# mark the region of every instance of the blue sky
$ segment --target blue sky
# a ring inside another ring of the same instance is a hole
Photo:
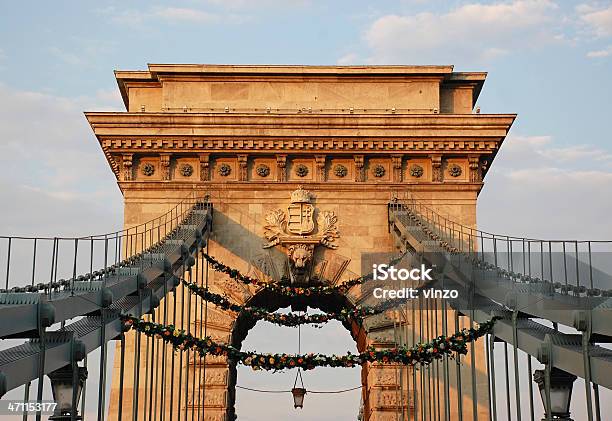
[[[513,111],[522,115],[515,128],[526,131],[545,131],[564,144],[574,143],[578,137],[593,139],[598,142],[605,123],[607,95],[611,92],[608,76],[612,57],[612,45],[609,2],[587,3],[567,1],[531,0],[485,4],[462,1],[390,1],[364,2],[357,1],[194,0],[174,2],[127,1],[118,2],[24,2],[5,4],[0,29],[2,56],[0,81],[18,90],[32,90],[67,97],[90,96],[101,90],[112,91],[115,86],[111,69],[139,69],[149,62],[345,64],[378,63],[455,64],[457,70],[486,70],[491,74],[480,102],[485,111]]]
[[[516,112],[519,116],[488,177],[480,205],[480,224],[488,230],[508,230],[544,236],[612,236],[612,229],[568,228],[563,215],[549,218],[553,206],[556,215],[568,200],[581,202],[589,219],[599,219],[611,204],[597,192],[609,185],[612,158],[607,123],[612,114],[608,104],[612,91],[612,4],[608,1],[509,0],[492,2],[407,0],[378,2],[295,0],[189,0],[185,1],[35,2],[4,2],[0,19],[0,96],[3,163],[7,169],[0,183],[18,196],[37,190],[60,208],[70,199],[93,212],[100,212],[101,229],[112,223],[121,200],[111,175],[81,114],[82,110],[121,109],[112,69],[143,69],[148,62],[344,64],[454,64],[457,71],[486,71],[490,73],[478,103],[484,112]],[[507,209],[520,200],[528,204],[524,218],[511,218],[517,211]],[[6,220],[11,232],[20,230],[24,215]],[[79,225],[75,214],[67,228],[86,229],[89,225]],[[542,182],[525,190],[525,181],[535,178]],[[94,210],[88,203],[97,202]]]
[[[66,235],[109,231],[121,225],[122,199],[113,176],[82,114],[83,110],[122,110],[112,70],[117,69],[146,69],[146,63],[379,64],[454,64],[457,71],[485,71],[490,72],[478,103],[484,113],[518,113],[518,118],[490,171],[479,199],[479,227],[492,231],[531,236],[598,239],[612,239],[609,216],[612,205],[612,140],[608,126],[612,116],[612,1],[511,0],[487,2],[474,0],[460,1],[407,0],[401,1],[232,0],[132,1],[58,2],[2,2],[0,11],[0,191],[5,202],[1,208],[2,233]],[[244,346],[273,351],[273,346],[287,336],[286,330],[264,329],[258,325]],[[331,327],[312,339],[322,352],[344,352],[352,343],[346,331],[334,345],[328,343],[343,329]],[[359,382],[359,373],[350,371],[322,374],[319,389],[336,380],[339,388]],[[257,373],[258,380],[241,371],[242,379],[251,386],[278,388],[289,380]],[[239,393],[238,409],[261,405],[271,407],[276,401]],[[349,414],[355,412],[359,395],[352,397]],[[346,418],[332,412],[329,419]]]

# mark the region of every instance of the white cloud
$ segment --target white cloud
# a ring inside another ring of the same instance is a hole
[[[607,213],[612,206],[612,196],[604,194],[612,183],[612,154],[606,150],[588,145],[556,146],[553,139],[548,136],[508,136],[485,179],[485,186],[479,197],[479,228],[504,234],[545,238],[612,239],[612,225],[601,223],[608,219]]]
[[[111,21],[115,23],[137,27],[151,21],[162,21],[171,24],[187,23],[198,24],[213,24],[222,23],[239,24],[244,22],[250,18],[245,15],[223,12],[219,13],[193,8],[171,7],[154,7],[146,10],[128,9],[119,9],[112,7],[104,9],[100,9],[99,12],[110,17]]]
[[[584,23],[595,36],[601,38],[612,36],[612,4],[606,8],[600,8],[599,7],[584,4],[577,6],[576,10],[579,15],[580,20]]]
[[[603,58],[612,55],[612,46],[603,49],[590,51],[585,55],[589,58]]]
[[[121,109],[120,99],[106,91],[100,91],[93,97],[66,98],[35,92],[19,91],[0,85],[0,168],[0,189],[6,199],[0,209],[0,218],[3,222],[2,233],[64,235],[111,231],[121,223],[121,195],[116,185],[115,179],[83,114],[84,109]]]
[[[136,27],[142,24],[146,18],[150,17],[152,15],[149,13],[145,13],[141,11],[130,9],[124,9],[118,10],[113,7],[109,7],[104,9],[98,9],[99,13],[109,16],[111,22],[118,24],[132,26]]]
[[[97,90],[94,99],[87,103],[87,101],[82,99],[85,105],[89,106],[87,107],[96,106],[95,111],[125,111],[122,97],[120,91],[116,88],[111,88],[107,90]],[[88,108],[87,111],[95,109],[92,108]]]
[[[500,2],[492,4],[466,4],[445,13],[424,12],[412,15],[386,15],[375,20],[365,34],[365,39],[372,52],[371,62],[422,62],[426,60],[438,61],[442,56],[447,61],[486,60],[510,53],[518,49],[531,48],[560,41],[555,21],[557,5],[549,0],[515,0],[511,2]]]
[[[59,59],[68,64],[73,65],[82,65],[84,62],[84,57],[72,53],[64,50],[58,47],[50,47],[48,50],[49,53]]]
[[[551,160],[559,163],[574,162],[588,160],[603,162],[612,163],[612,155],[604,150],[586,145],[579,145],[563,148],[552,148],[540,150],[539,153],[543,156]]]
[[[355,53],[349,53],[337,59],[337,64],[340,65],[353,65],[357,63],[358,59],[358,55]]]
[[[186,8],[166,7],[164,8],[157,8],[153,13],[153,15],[170,22],[183,22],[206,23],[217,22],[220,18],[219,14],[209,13],[201,10]]]
[[[260,0],[256,1],[248,0],[204,0],[209,4],[229,9],[258,9],[274,7],[274,8],[285,7],[306,6],[311,4],[311,0]]]
[[[570,164],[573,169],[578,169],[585,165],[591,166],[595,165],[606,170],[607,166],[612,166],[612,154],[606,150],[587,144],[583,144],[560,147],[555,145],[553,139],[549,136],[509,136],[505,141],[501,149],[501,153],[505,160],[512,162],[521,162],[521,166],[530,166],[560,168]]]

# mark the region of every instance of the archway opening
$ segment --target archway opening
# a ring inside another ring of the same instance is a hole
[[[330,421],[341,419],[357,419],[362,404],[362,392],[360,388],[341,393],[315,393],[318,392],[334,392],[361,386],[361,367],[345,368],[335,368],[321,367],[302,372],[303,382],[307,392],[302,409],[295,409],[290,389],[294,386],[297,370],[288,370],[274,373],[243,366],[232,367],[236,388],[230,387],[230,394],[234,394],[234,408],[238,420],[252,421],[265,419],[284,420],[294,419]],[[344,354],[348,351],[358,353],[356,339],[351,334],[350,327],[334,320],[322,325],[303,325],[299,327],[290,327],[278,326],[265,321],[255,321],[240,317],[236,322],[232,337],[233,346],[239,346],[244,350],[256,350],[263,353],[302,353]],[[319,296],[302,299],[299,306],[310,314],[337,311],[348,304],[344,296]],[[296,309],[296,301],[267,292],[255,296],[249,304],[264,307],[271,311],[285,313]]]

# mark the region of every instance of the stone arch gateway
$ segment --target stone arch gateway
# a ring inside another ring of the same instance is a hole
[[[388,228],[387,206],[391,198],[411,194],[466,226],[476,226],[476,202],[485,174],[516,116],[512,114],[479,114],[472,111],[487,74],[454,72],[452,66],[240,66],[149,64],[147,71],[116,71],[116,77],[127,112],[91,112],[85,113],[124,195],[126,228],[157,217],[193,190],[209,196],[214,208],[213,235],[208,244],[209,253],[237,269],[273,279],[285,272],[299,281],[339,282],[351,274],[366,274],[374,257],[396,250]],[[206,358],[204,380],[206,392],[201,403],[159,402],[160,411],[188,414],[199,412],[205,420],[233,420],[233,368],[222,358]],[[364,411],[365,420],[396,420],[398,413],[407,413],[414,402],[395,393],[401,386],[394,367],[366,364],[362,370]],[[205,326],[208,334],[223,342],[239,341],[242,327],[233,314],[209,307],[205,318],[190,314],[190,326]],[[210,270],[207,277],[210,287],[240,304],[264,301],[272,308],[279,303]],[[370,345],[385,347],[397,340],[386,327],[403,322],[390,313],[373,329],[352,330],[360,349]],[[109,419],[117,419],[119,366],[116,358]],[[480,397],[475,409],[484,415],[488,406],[485,383],[472,378]],[[198,362],[185,360],[181,369],[196,373]],[[465,408],[470,407],[470,390],[461,393]],[[123,413],[131,413],[131,399],[121,403]],[[127,335],[127,350],[135,350],[134,337]],[[134,387],[127,374],[123,388]],[[180,315],[164,315],[178,323]],[[478,372],[482,369],[483,359],[477,357]],[[178,298],[179,309],[189,304]],[[356,304],[350,292],[344,299]],[[335,303],[315,303],[334,307]],[[126,362],[134,355],[127,352]]]

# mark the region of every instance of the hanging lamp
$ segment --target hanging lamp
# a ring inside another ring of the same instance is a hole
[[[306,390],[304,386],[303,379],[301,373],[301,368],[298,367],[296,376],[293,387],[291,390],[294,402],[294,409],[301,408],[302,410],[303,406],[304,398],[306,394]],[[301,328],[298,324],[298,356],[301,351]],[[298,385],[298,379],[299,377],[301,387],[297,387]]]

